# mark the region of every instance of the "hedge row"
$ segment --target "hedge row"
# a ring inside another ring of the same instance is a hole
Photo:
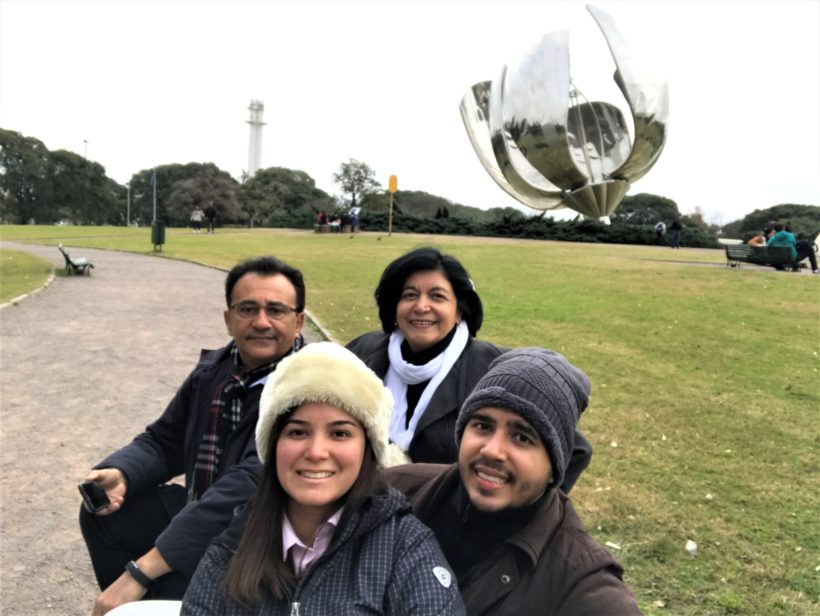
[[[404,214],[394,215],[392,230],[399,232],[535,239],[581,242],[649,245],[658,244],[653,225],[639,225],[616,221],[609,225],[593,220],[558,221],[548,218],[504,218],[491,222],[474,222],[455,217],[432,219],[420,219]],[[691,226],[683,228],[681,245],[689,247],[721,248],[716,236],[702,228]],[[362,231],[387,231],[387,215],[383,213],[371,213],[363,212],[360,217]],[[671,239],[668,232],[665,241]]]

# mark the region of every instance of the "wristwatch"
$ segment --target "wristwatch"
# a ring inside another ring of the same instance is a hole
[[[149,577],[139,569],[139,567],[135,561],[131,559],[125,566],[125,570],[142,586],[147,589],[156,581]]]

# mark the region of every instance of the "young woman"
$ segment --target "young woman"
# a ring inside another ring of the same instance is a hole
[[[483,322],[482,302],[465,268],[456,258],[424,246],[399,257],[386,267],[375,291],[382,331],[368,332],[346,345],[375,372],[392,392],[395,403],[390,425],[390,440],[404,450],[413,462],[454,463],[459,456],[454,436],[456,419],[462,404],[480,378],[488,371],[490,363],[506,350],[475,338]],[[586,439],[576,430],[575,446],[562,488],[567,493],[591,459],[592,448]]]
[[[335,344],[323,342],[310,345],[282,361],[262,392],[256,436],[258,452],[265,466],[255,499],[235,520],[231,527],[211,545],[196,571],[183,601],[182,615],[292,615],[359,614],[465,614],[452,572],[430,530],[410,514],[406,498],[383,482],[380,467],[391,464],[393,452],[386,434],[393,398],[378,378],[354,354]]]

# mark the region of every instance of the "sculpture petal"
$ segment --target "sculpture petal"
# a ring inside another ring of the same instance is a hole
[[[647,173],[659,156],[664,146],[669,112],[668,86],[664,77],[654,74],[639,62],[618,30],[611,16],[597,7],[587,5],[587,9],[595,20],[604,35],[617,68],[614,78],[629,104],[634,121],[635,133],[631,154],[623,164],[612,172],[612,177],[633,182]]]
[[[509,133],[518,150],[537,171],[558,187],[565,190],[578,189],[591,179],[577,167],[570,152],[567,132],[569,92],[570,84],[568,34],[565,30],[545,34],[536,46],[515,66],[508,66],[503,79],[496,82],[501,84],[501,115],[505,132]],[[525,177],[517,161],[513,160],[513,165]],[[492,119],[493,110],[491,106],[491,133],[494,129]]]
[[[568,117],[569,148],[575,162],[581,169],[586,168],[591,181],[596,182],[605,181],[615,169],[621,166],[628,157],[631,151],[630,140],[626,121],[620,109],[608,103],[602,102],[586,102],[571,107]]]
[[[491,92],[491,81],[476,83],[462,99],[459,109],[472,145],[485,169],[497,184],[512,197],[531,208],[539,210],[546,210],[561,207],[561,191],[551,186],[541,177],[539,187],[530,185],[512,167],[510,160],[510,153],[506,148],[504,136],[500,134],[495,137],[495,141],[500,141],[501,156],[497,156],[490,133],[488,118]],[[533,168],[532,179],[538,181],[537,173]],[[518,152],[514,150],[514,155],[522,156]]]

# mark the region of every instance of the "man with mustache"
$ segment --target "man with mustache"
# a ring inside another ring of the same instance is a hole
[[[259,398],[264,384],[281,359],[300,349],[304,342],[301,333],[304,321],[305,289],[302,272],[268,255],[245,261],[235,266],[226,276],[224,320],[232,342],[220,350],[203,352],[198,363],[161,416],[129,444],[101,461],[84,479],[103,487],[111,504],[96,514],[80,509],[80,525],[102,593],[97,597],[92,614],[103,614],[120,604],[144,598],[181,599],[198,563],[212,539],[227,527],[237,506],[244,504],[253,494],[262,469],[254,444]],[[186,486],[166,482],[184,473]]]
[[[456,439],[459,444],[459,461],[452,465],[414,464],[388,468],[388,481],[411,497],[415,515],[432,529],[457,577],[469,615],[567,615],[584,614],[628,616],[641,613],[633,596],[622,580],[623,570],[604,547],[589,536],[567,496],[559,490],[573,447],[575,428],[580,414],[587,406],[590,387],[587,377],[559,354],[544,349],[532,348],[509,351],[495,359],[463,404],[456,423]]]

